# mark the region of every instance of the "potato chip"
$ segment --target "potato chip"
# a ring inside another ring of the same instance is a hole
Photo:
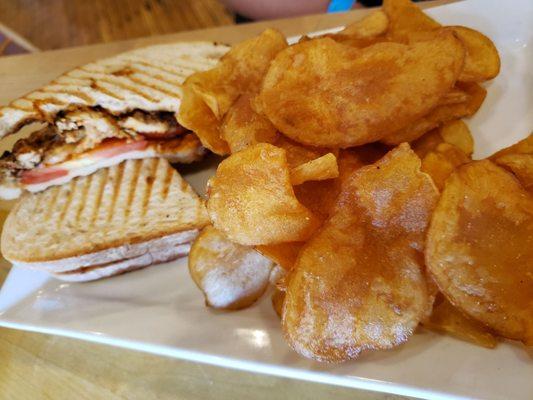
[[[300,165],[290,170],[290,179],[292,185],[299,185],[307,181],[319,181],[326,180],[338,177],[339,173],[336,157],[331,152],[325,155]]]
[[[482,104],[486,95],[486,90],[477,83],[459,83],[456,85],[468,93],[469,97],[468,101],[463,103],[444,105],[440,105],[436,107],[430,112],[418,120],[406,127],[382,139],[382,142],[389,145],[394,145],[406,142],[410,142],[417,139],[427,132],[449,121],[455,120],[475,114]]]
[[[233,154],[219,164],[216,174],[209,182],[207,208],[213,225],[225,234],[234,242],[245,245],[261,245],[306,240],[320,224],[319,220],[296,199],[292,188],[285,150],[263,142]]]
[[[272,300],[271,298],[273,308],[277,315],[281,318],[282,314],[283,302],[284,302],[285,294],[284,292],[276,288],[273,294],[272,295]]]
[[[332,151],[323,147],[306,146],[296,142],[288,138],[283,135],[279,135],[277,139],[273,144],[276,146],[286,150],[287,161],[290,169],[296,168],[298,166],[320,157]]]
[[[229,148],[227,142],[222,139],[218,120],[213,114],[209,108],[196,93],[186,86],[183,86],[183,96],[180,107],[179,113],[177,117],[179,123],[183,126],[193,131],[198,137],[204,147],[219,155],[225,155],[229,153]]]
[[[211,226],[206,226],[192,245],[188,260],[190,274],[193,280],[204,294],[207,305],[214,308],[233,310],[245,308],[255,302],[265,291],[269,283],[269,279],[273,264],[270,260],[264,257],[251,248],[230,242],[221,232]]]
[[[422,165],[421,170],[429,174],[432,178],[436,186],[439,190],[443,189],[446,180],[456,168],[471,161],[471,159],[460,149],[456,146],[446,143],[441,143],[433,150],[427,153],[422,160]]]
[[[443,97],[439,100],[438,105],[446,105],[462,103],[466,102],[468,99],[468,94],[464,91],[455,87],[450,90],[450,91],[443,95]]]
[[[228,143],[231,153],[237,152],[257,143],[271,143],[275,142],[278,134],[276,129],[266,117],[255,112],[251,105],[252,94],[242,94],[230,108],[224,117],[221,129],[221,137]]]
[[[507,155],[501,156],[494,161],[499,165],[506,168],[514,174],[524,187],[529,191],[533,191],[533,154],[511,154]]]
[[[440,24],[424,13],[419,7],[409,0],[383,0],[383,10],[389,18],[389,27],[387,35],[391,40],[398,41],[407,41],[409,36],[412,32],[431,31],[440,27]]]
[[[509,147],[501,150],[490,157],[494,162],[512,172],[526,189],[533,192],[533,136],[531,133],[528,137]]]
[[[348,36],[359,39],[370,38],[384,34],[387,30],[389,23],[387,15],[381,10],[378,10],[357,21],[346,26],[339,34]]]
[[[512,175],[487,159],[470,163],[459,168],[448,179],[432,219],[426,243],[426,264],[440,289],[449,300],[464,313],[486,325],[497,333],[507,338],[521,340],[527,343],[533,343],[533,198]]]
[[[436,301],[431,315],[429,319],[423,322],[423,326],[434,331],[445,333],[460,339],[488,348],[495,348],[498,343],[496,337],[489,332],[487,328],[477,321],[463,314],[441,295]]]
[[[398,130],[414,122],[435,107],[442,96],[451,89],[462,67],[464,56],[463,46],[452,32],[443,32],[432,40],[407,45],[389,42],[376,44],[359,50],[340,44],[329,38],[315,39],[289,47],[277,55],[265,77],[259,99],[263,112],[282,133],[297,142],[309,145],[329,147],[348,147],[376,141],[388,133]]]
[[[505,155],[514,154],[533,154],[533,134],[530,134],[528,137],[512,145],[497,152],[490,157],[492,160],[496,160],[500,157]]]
[[[280,266],[284,269],[288,271],[293,267],[297,257],[303,245],[303,242],[288,242],[284,243],[269,245],[256,246],[256,250],[264,256],[268,258],[275,263]]]
[[[498,52],[492,41],[487,37],[481,33],[473,29],[462,26],[452,26],[451,28],[458,36],[465,46],[466,50],[465,64],[458,80],[464,82],[481,82],[492,79],[497,76],[500,70],[500,60]]]
[[[350,176],[343,188],[333,215],[303,248],[290,275],[283,308],[282,325],[289,343],[297,352],[307,357],[322,361],[337,362],[355,358],[364,350],[390,348],[407,340],[429,308],[428,292],[421,254],[427,225],[438,196],[436,189],[428,176],[420,171],[420,160],[405,144],[390,152],[377,163],[359,169]]]
[[[242,93],[257,92],[272,59],[282,50],[288,46],[284,36],[278,30],[268,29],[259,35],[235,45],[221,59],[217,66],[209,70],[196,73],[187,78],[184,85],[193,89],[204,101],[219,121],[224,116],[231,106]]]
[[[440,127],[425,134],[420,138],[416,140],[412,143],[412,148],[421,159],[429,152],[433,150],[441,143],[447,143],[456,146],[464,152],[469,157],[472,155],[474,147],[474,141],[471,133],[467,125],[461,120],[454,120],[445,123]]]

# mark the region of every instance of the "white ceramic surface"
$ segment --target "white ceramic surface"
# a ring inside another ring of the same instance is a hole
[[[110,279],[86,284],[67,284],[53,280],[38,272],[12,269],[0,293],[0,326],[61,335],[234,368],[295,378],[426,398],[454,399],[461,398],[505,399],[533,399],[533,359],[519,346],[503,342],[496,350],[488,350],[447,337],[425,332],[417,334],[405,345],[394,350],[365,355],[358,360],[340,365],[324,365],[301,358],[290,350],[283,340],[278,319],[272,309],[268,295],[248,310],[228,313],[215,312],[205,307],[202,296],[189,277],[185,259]],[[490,86],[488,98],[480,111],[469,123],[476,139],[476,157],[485,156],[526,136],[533,127],[533,74],[527,63],[533,61],[530,28],[533,24],[533,2],[529,0],[506,2],[495,0],[471,0],[433,9],[429,13],[445,24],[463,24],[479,29],[494,39],[502,57],[502,73]],[[199,189],[213,170],[212,164],[199,171],[189,170],[184,176]]]

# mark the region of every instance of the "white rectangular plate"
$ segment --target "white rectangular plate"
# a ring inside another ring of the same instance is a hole
[[[53,280],[38,272],[12,269],[0,293],[0,326],[61,335],[228,367],[301,379],[426,398],[533,399],[533,365],[531,357],[518,345],[503,342],[494,350],[489,350],[447,337],[424,332],[415,335],[406,345],[394,350],[364,355],[358,360],[340,365],[326,365],[303,359],[289,349],[282,337],[279,320],[272,309],[268,295],[249,309],[231,313],[215,312],[205,307],[202,296],[189,277],[185,259],[106,280],[85,284],[66,284]],[[505,4],[498,0],[472,0],[432,9],[429,13],[444,24],[469,26],[481,30],[494,40],[502,56],[502,72],[489,86],[488,98],[480,111],[468,122],[476,139],[476,157],[483,157],[526,136],[533,126],[533,76],[530,64],[533,60],[531,34],[533,3],[529,0],[517,0]],[[187,173],[186,177],[196,188],[201,188],[214,167],[208,167],[200,171]]]

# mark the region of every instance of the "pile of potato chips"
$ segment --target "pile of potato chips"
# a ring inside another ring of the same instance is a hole
[[[383,8],[333,34],[303,39],[290,47],[282,34],[272,29],[234,46],[212,70],[194,74],[186,80],[179,122],[196,133],[206,148],[220,155],[228,155],[208,184],[207,207],[212,225],[204,230],[193,245],[189,262],[190,274],[205,296],[209,307],[238,310],[255,302],[272,282],[276,286],[272,301],[289,345],[301,355],[321,361],[338,362],[356,358],[363,351],[392,348],[408,340],[420,325],[489,347],[495,347],[500,336],[533,345],[533,136],[484,160],[472,161],[474,142],[464,118],[473,115],[483,103],[487,91],[479,84],[497,76],[500,66],[499,55],[491,40],[479,32],[463,26],[442,26],[408,0],[384,0]]]

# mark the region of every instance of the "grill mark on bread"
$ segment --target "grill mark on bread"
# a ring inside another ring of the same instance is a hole
[[[171,97],[176,97],[175,93],[170,91],[167,89],[161,87],[161,86],[154,83],[148,83],[144,81],[137,76],[138,77],[131,75],[127,77],[129,78],[128,79],[135,83],[136,83],[145,87],[149,87],[151,90],[155,90],[163,94],[163,95],[167,95]]]
[[[113,218],[115,206],[117,199],[119,195],[120,188],[122,183],[122,179],[124,174],[125,162],[119,164],[117,171],[117,176],[116,181],[113,182],[113,195],[111,199],[111,204],[109,208],[109,214],[107,218],[107,222],[111,222],[112,218]]]
[[[155,67],[147,63],[142,63],[136,62],[132,64],[132,68],[136,71],[145,73],[153,77],[170,84],[175,85],[181,88],[181,85],[186,77],[186,75],[171,73],[159,68],[155,68]]]
[[[177,64],[173,64],[162,62],[152,63],[148,63],[142,60],[132,59],[131,62],[133,62],[151,66],[152,68],[156,68],[166,72],[174,75],[179,76],[185,77],[196,71],[196,70],[189,68],[183,68]]]
[[[148,100],[149,101],[155,103],[160,100],[154,98],[136,87],[120,81],[117,79],[105,78],[101,78],[97,81],[107,83],[116,87],[130,92]],[[129,82],[131,80],[128,78]]]
[[[84,93],[80,91],[70,90],[71,89],[57,88],[47,87],[42,90],[47,93],[52,93],[67,94],[78,97],[86,103],[91,104],[93,100],[92,99],[91,97]],[[55,85],[62,86],[66,86],[68,85],[61,84],[57,84]],[[73,85],[69,85],[67,86],[71,86]]]
[[[173,176],[172,170],[173,169],[169,168],[166,170],[166,174],[163,183],[162,197],[166,200],[168,196],[171,182],[172,182]]]
[[[50,189],[51,194],[51,198],[49,202],[49,204],[44,215],[43,219],[46,220],[51,219],[52,215],[54,209],[58,198],[59,192],[58,188],[53,187],[54,190]]]
[[[67,184],[60,187],[61,192],[67,192],[66,200],[63,204],[61,210],[60,208],[59,216],[57,220],[57,224],[58,228],[64,226],[66,222],[65,217],[70,207],[70,205],[76,192],[76,188],[75,181],[72,181]]]
[[[135,192],[139,184],[140,173],[141,167],[145,162],[145,160],[142,162],[133,163],[133,175],[131,181],[125,209],[125,217],[128,218],[131,211]]]
[[[92,175],[84,179],[79,181],[83,181],[82,193],[81,195],[83,199],[86,199],[90,185],[92,181]],[[79,201],[79,205],[76,214],[74,222],[80,222],[80,218],[83,210],[84,210],[84,202]]]
[[[124,97],[100,85],[99,85],[97,81],[93,80],[92,85],[91,83],[91,88],[109,97],[122,101],[126,100],[125,99]]]
[[[100,208],[105,187],[109,177],[110,173],[110,168],[104,168],[102,174],[97,176],[101,178],[97,180],[98,184],[98,192],[94,208],[92,215],[90,219],[90,225],[93,226],[96,222],[97,217],[99,214]],[[95,178],[92,179],[96,180]]]
[[[161,158],[156,158],[151,161],[152,165],[149,174],[146,178],[146,185],[142,203],[142,209],[141,213],[144,217],[148,211],[149,200],[150,200],[154,186],[154,182],[156,178],[157,171],[160,163]]]

